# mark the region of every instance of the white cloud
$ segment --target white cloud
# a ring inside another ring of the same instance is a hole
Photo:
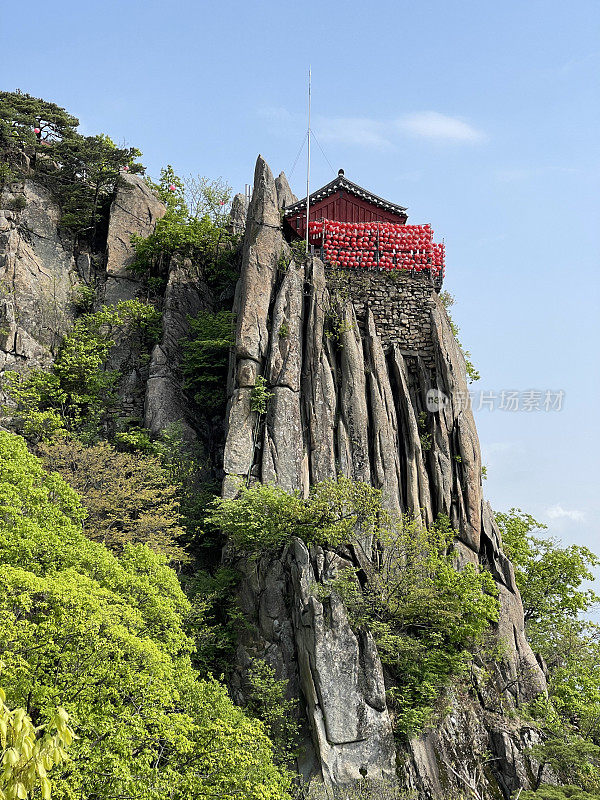
[[[323,141],[336,142],[342,144],[359,146],[382,150],[388,149],[392,147],[389,135],[389,124],[368,118],[321,117],[316,120],[315,128],[319,139]]]
[[[312,126],[319,141],[386,151],[398,146],[400,138],[407,135],[421,137],[431,141],[461,143],[476,143],[486,138],[483,133],[462,120],[433,111],[423,111],[388,120],[365,117],[340,117],[317,115]],[[293,133],[301,134],[306,126],[306,120],[303,115],[291,112],[283,107],[264,107],[257,113],[269,122],[273,129],[279,133],[287,136]]]
[[[583,522],[585,519],[585,513],[579,510],[568,510],[557,504],[547,509],[546,513],[549,518],[554,520],[563,519],[568,519],[575,522]]]
[[[483,133],[466,122],[458,118],[445,115],[435,111],[423,111],[406,115],[395,122],[399,129],[414,136],[426,138],[433,140],[472,143],[482,141],[485,137]]]

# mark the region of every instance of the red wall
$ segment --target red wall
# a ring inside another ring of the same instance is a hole
[[[406,224],[407,215],[390,212],[376,206],[343,190],[340,190],[316,203],[310,206],[310,221],[316,221],[326,219],[342,222],[366,222],[385,221],[397,224]],[[294,231],[302,238],[305,234],[306,212],[304,207],[304,213],[285,218]]]

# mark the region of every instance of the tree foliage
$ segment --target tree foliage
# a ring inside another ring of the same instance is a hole
[[[28,157],[35,177],[52,191],[62,208],[61,225],[95,244],[98,230],[107,220],[109,204],[123,169],[133,172],[143,172],[144,167],[135,160],[142,154],[136,148],[119,148],[107,135],[84,136],[77,132],[79,121],[58,105],[17,91],[13,92],[0,92],[0,159],[5,166],[4,180],[13,179],[24,173],[22,168],[23,154]]]
[[[70,761],[54,769],[53,796],[58,800],[112,800],[116,797],[150,800],[284,800],[290,780],[272,762],[272,747],[261,723],[250,719],[231,703],[223,686],[212,680],[199,680],[191,665],[192,641],[183,626],[191,607],[164,558],[142,545],[126,545],[119,559],[100,544],[87,540],[80,529],[85,512],[75,491],[56,473],[46,473],[20,437],[0,432],[0,655],[5,665],[3,676],[9,705],[23,707],[36,724],[49,724],[58,705],[66,709],[77,737],[70,749]]]
[[[247,709],[252,715],[264,722],[270,738],[274,745],[275,756],[278,762],[291,767],[297,754],[299,733],[297,701],[288,697],[288,680],[278,680],[274,669],[262,659],[255,659],[250,666],[247,676],[249,685]]]
[[[591,568],[600,564],[600,559],[586,547],[573,545],[561,548],[556,540],[535,535],[547,527],[519,509],[511,509],[508,513],[496,513],[506,551],[514,564],[516,581],[523,599],[527,635],[535,651],[543,657],[548,669],[549,697],[537,699],[528,709],[543,735],[543,741],[532,749],[539,764],[537,782],[541,783],[544,766],[550,766],[562,780],[578,784],[586,790],[600,790],[600,627],[582,618],[581,614],[589,610],[600,598],[584,584],[594,578]]]
[[[522,595],[526,621],[531,636],[535,625],[543,624],[549,630],[567,617],[575,619],[579,613],[586,610],[599,599],[591,589],[581,589],[582,583],[594,579],[590,568],[600,565],[600,559],[586,547],[574,545],[564,548],[559,547],[556,540],[536,536],[531,532],[547,528],[532,517],[518,509],[512,509],[507,513],[496,513],[496,519],[501,530],[504,547],[515,567],[515,576]]]
[[[64,709],[58,707],[50,717],[48,724],[35,726],[24,708],[9,709],[5,702],[7,696],[0,686],[0,765],[3,769],[0,773],[0,800],[26,800],[39,792],[43,800],[50,800],[52,786],[48,773],[56,766],[67,760],[66,749],[73,743],[74,733],[68,724],[69,716]]]
[[[423,729],[441,707],[441,700],[448,685],[466,674],[475,648],[498,615],[497,591],[491,574],[470,563],[459,570],[454,566],[452,548],[455,535],[447,518],[442,516],[429,530],[409,515],[398,521],[387,520],[376,529],[375,536],[379,544],[379,555],[365,581],[358,579],[359,571],[352,568],[342,569],[329,585],[343,599],[354,629],[372,631],[383,664],[391,676],[391,686],[388,692],[396,733],[401,736],[411,736]]]
[[[241,550],[254,554],[284,546],[296,536],[311,544],[335,547],[341,543],[354,541],[358,527],[366,533],[374,529],[378,513],[381,509],[380,492],[369,485],[340,476],[336,479],[326,480],[312,487],[309,497],[305,499],[298,493],[290,494],[279,488],[265,484],[257,483],[249,487],[242,486],[238,497],[234,499],[216,498],[206,520],[217,527]]]
[[[283,548],[295,536],[308,543],[334,549],[345,543],[361,549],[374,541],[376,557],[370,570],[347,568],[314,590],[323,601],[333,592],[343,600],[354,628],[358,631],[370,631],[375,639],[380,657],[390,675],[389,697],[393,704],[396,730],[399,735],[411,735],[424,727],[450,681],[463,674],[470,661],[473,648],[498,613],[495,584],[491,575],[471,564],[458,571],[453,564],[452,541],[455,534],[445,517],[428,530],[413,518],[395,519],[383,510],[380,492],[367,484],[341,477],[315,485],[306,499],[298,493],[289,494],[278,488],[260,484],[241,488],[237,499],[216,499],[208,516],[210,522],[221,530],[237,548],[253,556],[261,552]]]
[[[184,376],[184,387],[192,392],[197,406],[209,412],[225,411],[227,376],[230,350],[233,343],[232,316],[229,311],[214,312],[202,311],[194,318],[189,319],[190,333],[181,343],[182,353],[182,368]]]
[[[58,433],[73,432],[89,440],[97,438],[100,429],[108,420],[117,403],[115,389],[120,373],[107,368],[108,356],[115,343],[114,335],[127,332],[131,337],[138,335],[149,343],[155,337],[160,315],[152,305],[137,300],[121,301],[116,307],[103,307],[100,311],[81,315],[63,339],[51,372],[35,369],[25,375],[9,371],[5,374],[8,392],[15,406],[10,411],[16,424],[26,437],[35,440],[50,438]]]
[[[521,793],[520,797],[524,800],[598,800],[600,797],[600,792],[594,791],[589,792],[582,790],[580,786],[568,785],[557,786],[551,785],[542,785],[535,791],[526,791]]]
[[[148,545],[155,552],[162,553],[172,560],[183,561],[188,559],[178,541],[183,535],[177,497],[177,487],[169,482],[157,456],[140,453],[119,452],[106,441],[87,447],[71,437],[41,444],[38,449],[47,470],[59,473],[80,496],[87,513],[84,523],[84,532],[88,538],[102,543],[120,554],[127,543]]]
[[[131,268],[136,272],[153,277],[164,274],[171,258],[175,255],[190,259],[212,286],[220,291],[236,280],[235,251],[236,240],[229,228],[227,211],[230,193],[230,188],[220,180],[210,181],[206,178],[194,179],[187,185],[175,173],[169,165],[161,171],[161,178],[157,184],[149,182],[167,206],[167,213],[158,221],[152,234],[148,237],[132,236],[137,258]],[[186,197],[186,191],[191,202]]]

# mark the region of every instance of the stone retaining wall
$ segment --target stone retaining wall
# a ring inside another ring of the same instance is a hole
[[[337,268],[327,268],[328,281],[332,287],[338,287],[342,293],[347,292],[352,300],[360,327],[364,327],[367,309],[371,309],[377,330],[385,350],[396,344],[405,354],[420,355],[428,366],[434,366],[430,312],[434,305],[433,296],[435,290],[428,273],[412,274],[405,271],[377,271]]]

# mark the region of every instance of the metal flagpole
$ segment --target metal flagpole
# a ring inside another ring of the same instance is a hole
[[[307,140],[308,144],[307,149],[308,154],[307,161],[307,184],[306,207],[306,252],[308,255],[309,249],[309,207],[310,185],[310,146],[311,142],[310,138],[311,130],[311,69],[309,66],[308,85],[308,123]]]

